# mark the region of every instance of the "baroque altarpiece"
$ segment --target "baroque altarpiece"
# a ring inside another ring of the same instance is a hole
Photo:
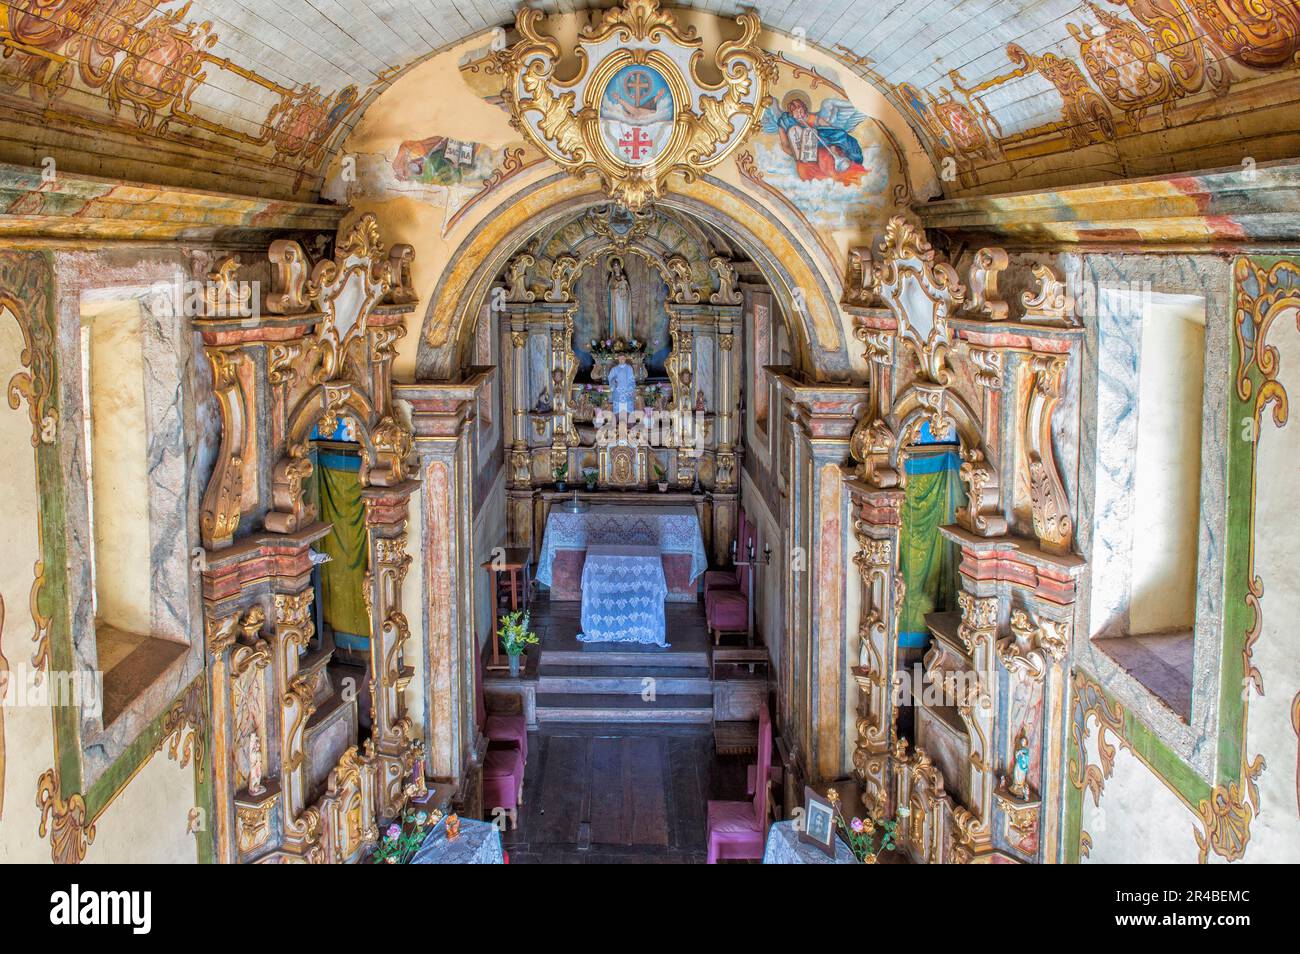
[[[1002,248],[982,248],[971,254],[966,283],[911,224],[896,217],[877,248],[856,250],[846,303],[869,365],[869,407],[849,440],[856,471],[847,485],[861,591],[858,664],[851,672],[860,689],[853,763],[868,808],[899,819],[899,844],[915,861],[1056,861],[1065,770],[1063,755],[1068,663],[1081,559],[1072,550],[1075,516],[1065,482],[1074,471],[1082,332],[1065,286],[1048,265],[1018,263],[1015,272],[1033,271],[1018,304],[1002,300],[998,281],[1012,264]],[[937,513],[926,497],[940,492],[929,478],[946,469],[954,471]]]
[[[740,355],[742,295],[738,284],[753,271],[751,263],[734,261],[696,220],[653,205],[636,213],[612,203],[587,209],[540,231],[509,262],[479,320],[498,321],[505,355],[504,413],[511,423],[507,446],[511,538],[522,546],[538,542],[559,483],[590,487],[607,498],[633,499],[645,493],[696,504],[707,541],[715,541],[715,558],[722,562],[735,525],[742,449]],[[627,369],[628,394],[621,402],[616,381],[620,365]]]
[[[403,585],[411,560],[407,550],[409,501],[419,484],[409,474],[413,432],[395,410],[390,380],[395,345],[415,304],[409,285],[410,247],[384,248],[373,216],[364,216],[338,245],[335,255],[311,265],[300,243],[282,239],[269,246],[273,288],[250,317],[224,317],[218,307],[194,322],[202,337],[221,414],[221,450],[202,504],[202,571],[211,693],[217,855],[221,861],[353,861],[378,837],[378,823],[397,814],[410,797],[424,795],[424,746],[408,714],[408,689],[416,678],[408,621],[402,609]],[[360,645],[361,667],[339,668],[335,629],[319,608],[320,568],[330,556],[323,542],[335,528],[319,518],[320,485],[312,483],[326,452],[345,454],[355,455],[361,549],[352,595],[365,609]],[[211,278],[216,301],[239,295],[234,258],[224,260]]]

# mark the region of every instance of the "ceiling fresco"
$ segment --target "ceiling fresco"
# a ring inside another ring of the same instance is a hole
[[[726,16],[754,8],[765,26],[826,51],[880,88],[904,114],[932,156],[949,195],[1002,183],[1034,170],[1057,169],[1071,182],[1144,174],[1143,157],[1156,152],[1185,170],[1209,155],[1231,157],[1230,141],[1263,161],[1279,130],[1295,136],[1295,121],[1269,120],[1259,131],[1244,127],[1240,116],[1295,104],[1300,46],[1300,4],[1293,0],[855,0],[727,2],[681,5]],[[0,158],[39,166],[42,155],[94,144],[104,154],[186,169],[201,186],[303,199],[319,190],[321,169],[363,110],[403,69],[463,39],[514,22],[517,3],[466,0],[11,0],[0,6]],[[611,5],[546,2],[543,10]],[[229,182],[232,169],[241,171],[242,184]]]

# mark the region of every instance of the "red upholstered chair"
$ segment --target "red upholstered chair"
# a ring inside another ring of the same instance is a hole
[[[494,809],[503,808],[512,811],[523,804],[524,763],[518,748],[511,744],[490,743],[483,764],[483,806],[490,818]],[[515,826],[513,815],[511,828]]]
[[[748,634],[749,618],[749,568],[737,567],[738,586],[734,589],[705,589],[705,606],[707,626],[714,639],[715,645],[720,644],[723,634]],[[740,539],[738,553],[746,553],[749,544],[757,541],[753,526],[746,524],[744,533]]]
[[[721,860],[761,860],[764,854],[768,808],[768,784],[761,784],[749,801],[709,801],[707,805],[707,864],[715,864]],[[765,702],[760,710],[760,733],[758,743],[758,765],[770,763],[772,742],[770,719]]]
[[[705,594],[715,589],[730,590],[736,590],[740,587],[741,567],[734,566],[724,570],[710,570],[705,572],[703,587]],[[737,547],[741,547],[740,541],[746,540],[746,518],[743,509],[739,511],[738,530],[736,535]]]
[[[475,668],[476,716],[480,731],[491,743],[512,744],[519,749],[521,761],[526,765],[528,746],[527,718],[523,715],[487,714],[482,681],[482,663],[481,658]]]

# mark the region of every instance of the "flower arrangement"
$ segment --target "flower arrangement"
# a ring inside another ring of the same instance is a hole
[[[629,341],[625,341],[620,338],[606,338],[604,339],[594,339],[589,342],[588,350],[594,356],[612,356],[643,352],[645,344],[634,338]]]
[[[582,475],[586,486],[588,490],[595,490],[599,474],[596,468],[587,467],[582,469]]]
[[[537,644],[540,638],[529,630],[530,622],[530,612],[517,610],[500,616],[500,627],[497,634],[507,655],[511,657],[518,657],[524,653],[526,646]]]
[[[856,816],[846,820],[842,810],[840,798],[836,789],[829,788],[826,796],[835,811],[837,827],[846,843],[860,863],[869,864],[877,864],[879,852],[891,850],[896,846],[895,837],[896,821],[890,820],[877,822],[870,817],[863,818]]]
[[[371,863],[408,864],[426,839],[430,831],[443,817],[441,812],[436,810],[431,813],[421,810],[416,811],[408,810],[402,814],[401,822],[395,821],[389,825],[371,855]]]

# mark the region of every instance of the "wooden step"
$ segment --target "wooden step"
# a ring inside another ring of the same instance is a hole
[[[707,650],[689,651],[679,651],[654,647],[631,647],[616,650],[598,649],[557,649],[542,647],[542,664],[546,666],[559,665],[577,665],[593,667],[620,667],[638,666],[708,668],[709,658]]]
[[[553,665],[548,654],[546,662],[538,669],[538,693],[641,694],[646,687],[646,679],[652,679],[655,693],[659,696],[670,694],[708,694],[712,692],[709,670],[702,667],[663,666]]]
[[[713,700],[711,694],[657,694],[655,700],[644,700],[640,694],[539,692],[536,697],[536,714],[539,722],[602,723],[710,723],[713,715]]]

